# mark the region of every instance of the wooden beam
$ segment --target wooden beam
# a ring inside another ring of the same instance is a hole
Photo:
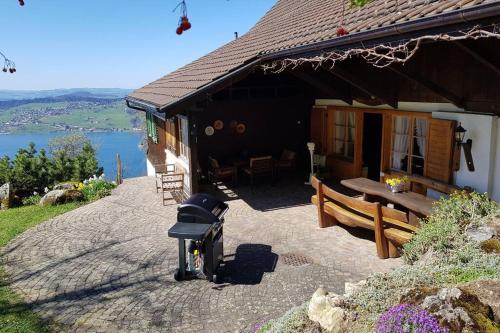
[[[500,76],[500,68],[479,54],[468,46],[459,41],[456,41],[453,43],[457,46],[462,50],[471,56],[484,66],[491,70],[499,76]]]
[[[395,96],[391,96],[382,88],[373,86],[369,86],[369,84],[361,78],[359,78],[348,71],[342,68],[338,65],[335,65],[333,69],[325,68],[324,69],[335,76],[351,85],[369,96],[373,99],[377,98],[387,104],[396,109],[397,107],[397,100]]]
[[[349,93],[350,92],[342,91],[339,89],[334,89],[330,86],[325,84],[324,82],[313,76],[307,73],[297,70],[293,70],[289,72],[299,79],[319,90],[331,97],[338,97],[347,104],[352,105],[352,98]]]
[[[394,72],[407,79],[427,88],[432,91],[438,95],[443,97],[448,100],[456,106],[460,108],[464,108],[465,104],[462,98],[459,96],[436,83],[424,77],[416,72],[409,72],[394,66],[390,66],[386,68],[388,68]]]

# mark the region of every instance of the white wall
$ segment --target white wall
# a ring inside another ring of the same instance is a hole
[[[465,140],[472,139],[472,154],[475,167],[475,172],[470,172],[467,168],[465,158],[462,149],[460,160],[460,170],[455,173],[455,183],[459,186],[469,186],[480,192],[487,192],[492,196],[495,182],[495,169],[499,169],[499,164],[496,160],[497,140],[497,117],[493,116],[457,113],[437,112],[433,112],[433,118],[456,120],[466,129]]]
[[[153,165],[149,159],[147,158],[146,162],[147,164],[147,175],[150,176],[155,176],[155,169]]]
[[[174,153],[167,149],[165,150],[166,154],[166,163],[169,164],[174,164],[184,169],[184,192],[187,194],[191,194],[191,186],[190,182],[191,176],[191,172],[189,164],[181,158],[177,157]]]
[[[500,117],[497,117],[496,122],[496,145],[494,148],[495,159],[493,175],[492,182],[493,180],[492,198],[500,203]]]

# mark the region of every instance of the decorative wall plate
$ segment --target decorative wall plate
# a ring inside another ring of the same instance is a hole
[[[216,130],[220,130],[223,129],[224,125],[223,121],[221,120],[216,120],[213,125],[213,126]]]
[[[246,127],[245,124],[241,123],[236,126],[236,131],[238,134],[242,134],[246,131]]]
[[[207,126],[205,129],[205,133],[207,136],[211,136],[213,135],[215,131],[213,127],[211,126]]]

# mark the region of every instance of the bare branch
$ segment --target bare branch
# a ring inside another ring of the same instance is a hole
[[[360,57],[374,66],[380,68],[384,68],[396,63],[403,64],[413,57],[419,49],[422,43],[439,41],[454,42],[470,39],[475,40],[487,38],[495,38],[500,39],[500,30],[497,25],[493,25],[492,31],[484,30],[477,26],[466,32],[461,31],[459,34],[455,35],[446,34],[426,35],[408,40],[408,41],[394,46],[390,44],[381,44],[368,48],[356,48],[345,50],[337,50],[324,53],[313,57],[289,58],[276,60],[261,66],[265,72],[280,73],[288,69],[294,69],[301,65],[309,63],[315,69],[325,65],[333,68],[337,62],[343,61],[355,57]]]

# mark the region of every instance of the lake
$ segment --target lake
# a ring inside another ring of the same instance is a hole
[[[97,156],[99,163],[104,169],[105,177],[110,180],[116,179],[116,153],[120,154],[123,166],[123,177],[128,178],[142,176],[146,176],[146,160],[145,153],[139,146],[143,137],[143,133],[129,132],[105,132],[101,133],[85,133],[86,137],[89,138],[97,150]],[[7,134],[0,135],[0,157],[7,155],[13,159],[19,148],[27,148],[30,142],[34,142],[38,152],[42,148],[47,148],[48,143],[51,138],[63,136],[69,134],[64,132],[55,132],[51,133]]]

